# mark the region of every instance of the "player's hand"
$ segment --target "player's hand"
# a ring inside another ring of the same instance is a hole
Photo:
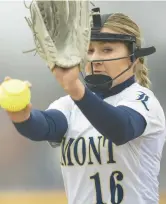
[[[80,100],[83,96],[85,91],[85,87],[84,86],[80,80],[79,78],[79,74],[80,70],[78,66],[74,67],[69,69],[56,67],[55,67],[53,71],[53,73],[56,79],[62,87],[72,98],[76,100]]]
[[[69,87],[71,87],[79,78],[79,68],[77,65],[76,67],[70,68],[71,69],[56,67],[54,68],[53,73],[56,78],[56,79],[59,83],[64,89],[69,89]]]
[[[27,105],[26,108],[18,112],[12,112],[6,111],[9,117],[13,122],[18,123],[26,121],[30,116],[32,105],[31,103]],[[11,80],[11,78],[9,77],[5,77],[4,81]],[[27,81],[24,82],[30,87],[33,86]]]

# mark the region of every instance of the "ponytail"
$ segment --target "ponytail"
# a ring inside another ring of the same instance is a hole
[[[139,62],[140,63],[136,64],[135,69],[135,74],[137,82],[142,86],[148,88],[150,88],[151,82],[148,76],[148,69],[144,63],[144,58],[140,58],[139,61]]]

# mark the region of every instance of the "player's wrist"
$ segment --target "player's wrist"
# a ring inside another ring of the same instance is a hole
[[[30,119],[31,113],[27,113],[26,115],[22,116],[23,115],[17,116],[19,115],[15,116],[13,113],[7,112],[8,115],[12,122],[16,124],[23,123],[24,123]]]
[[[83,97],[85,93],[85,88],[81,81],[78,79],[70,83],[70,85],[66,88],[65,89],[66,92],[70,95],[73,100],[81,100]]]

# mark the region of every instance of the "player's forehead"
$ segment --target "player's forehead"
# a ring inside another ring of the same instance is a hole
[[[110,42],[97,41],[91,41],[89,46],[91,47],[92,46],[102,46],[109,43]]]
[[[101,48],[105,46],[116,47],[118,47],[122,45],[123,44],[125,43],[119,42],[115,41],[117,42],[111,41],[112,42],[106,41],[102,42],[104,41],[91,41],[89,45],[89,48],[93,48],[91,47],[95,48],[93,47],[97,48]]]
[[[88,46],[92,47],[96,46],[97,47],[101,47],[105,45],[116,46],[117,44],[117,46],[121,44],[122,44],[122,42],[114,41],[101,41],[97,40],[99,41],[90,41],[90,45]],[[118,34],[122,34],[118,32],[113,30],[113,29],[108,28],[104,27],[103,27],[100,32],[103,33]]]

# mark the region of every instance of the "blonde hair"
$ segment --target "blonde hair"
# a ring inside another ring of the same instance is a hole
[[[137,24],[128,16],[121,13],[113,13],[108,19],[104,25],[105,28],[108,28],[114,31],[119,33],[132,35],[136,37],[136,45],[139,49],[141,46],[141,35],[140,30]],[[151,83],[148,77],[148,68],[146,67],[144,57],[140,58],[139,59],[139,63],[136,64],[134,68],[135,76],[138,83],[143,86],[149,88]]]

